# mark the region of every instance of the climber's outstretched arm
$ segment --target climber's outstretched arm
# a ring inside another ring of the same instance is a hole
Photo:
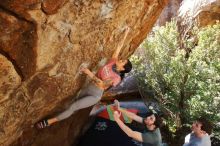
[[[102,89],[106,89],[113,85],[113,81],[109,79],[110,80],[107,80],[103,81],[96,76],[95,75],[95,74],[90,71],[90,70],[86,68],[82,68],[81,71],[90,77],[95,83],[98,87]]]
[[[120,42],[119,43],[115,51],[112,56],[112,58],[117,59],[118,61],[119,54],[124,44],[126,38],[130,30],[130,28],[128,27],[125,28],[124,36]]]

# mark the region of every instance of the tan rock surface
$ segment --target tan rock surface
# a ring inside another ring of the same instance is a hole
[[[217,20],[218,22],[220,19],[220,0],[200,0],[194,1],[188,0],[184,0],[180,8],[178,16],[179,15],[182,19],[183,17],[183,24],[189,24],[196,21],[197,23],[198,21],[199,26],[205,26],[215,24]]]
[[[198,21],[200,26],[204,26],[211,25],[215,24],[217,21],[220,21],[220,0],[217,0],[213,2],[209,5],[205,6],[202,10],[197,16]]]
[[[146,36],[151,29],[168,0],[69,0],[10,0],[10,1],[0,1],[0,35],[1,73],[8,72],[5,78],[1,74],[0,81],[1,94],[0,111],[0,145],[5,146],[11,145],[24,146],[59,146],[63,142],[63,146],[67,146],[76,141],[77,137],[81,133],[81,129],[87,119],[89,111],[87,110],[78,112],[69,119],[59,123],[42,131],[38,131],[30,126],[46,116],[55,114],[63,110],[69,103],[80,89],[85,80],[85,76],[79,75],[78,68],[83,63],[89,63],[89,68],[94,70],[108,58],[110,57],[121,38],[121,33],[126,26],[132,27],[122,51],[121,55],[124,59],[130,56]],[[72,140],[67,140],[70,134]],[[5,84],[9,85],[8,88]]]
[[[1,55],[0,56],[0,104],[6,100],[9,99],[10,94],[12,93],[14,89],[18,88],[18,87],[21,83],[21,79],[19,75],[17,73],[12,63],[5,57]]]

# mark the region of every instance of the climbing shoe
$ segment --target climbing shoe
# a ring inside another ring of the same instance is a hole
[[[36,126],[38,129],[42,129],[49,126],[48,122],[45,118],[45,120],[43,120],[37,123]]]

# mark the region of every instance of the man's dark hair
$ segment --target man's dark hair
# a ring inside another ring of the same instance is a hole
[[[129,73],[132,69],[132,64],[129,59],[127,59],[127,63],[124,65],[124,69],[126,70],[120,71],[120,75],[121,79],[123,79],[125,75],[125,73]]]
[[[152,112],[153,111],[151,111],[147,113],[146,118],[149,116],[154,115],[155,116],[155,120],[154,125],[157,127],[155,128],[160,128],[163,124],[163,122],[162,117],[157,114]]]
[[[208,118],[202,117],[201,117],[196,120],[196,121],[200,123],[201,123],[202,127],[201,125],[201,130],[202,130],[209,134],[210,135],[212,133],[213,125],[209,120],[206,119]]]

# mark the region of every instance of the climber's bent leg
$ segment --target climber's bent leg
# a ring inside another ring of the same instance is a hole
[[[82,98],[79,94],[80,99],[79,99],[70,105],[70,107],[63,112],[57,116],[56,117],[59,121],[67,118],[72,115],[75,111],[85,108],[89,107],[96,104],[96,103],[100,101],[104,91],[96,86],[97,85],[91,84],[86,88],[83,90],[86,90],[87,95],[83,92],[85,96],[83,97]]]

